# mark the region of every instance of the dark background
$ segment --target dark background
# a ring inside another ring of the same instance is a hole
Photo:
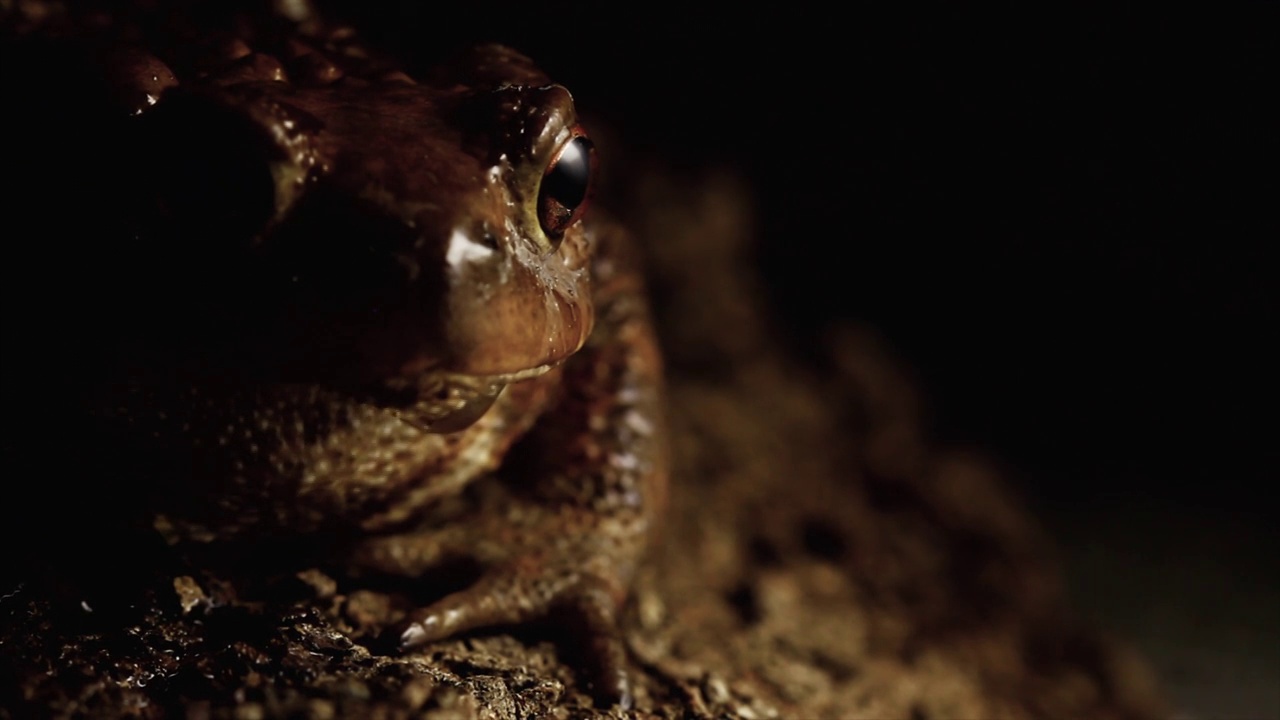
[[[780,320],[801,352],[818,347],[825,327],[850,317],[873,324],[898,350],[924,386],[939,440],[982,447],[1000,460],[1060,544],[1077,606],[1148,653],[1178,709],[1203,717],[1280,717],[1280,586],[1275,506],[1268,499],[1276,475],[1274,265],[1277,127],[1262,110],[1275,97],[1274,15],[1262,9],[1049,9],[842,10],[839,16],[795,6],[748,15],[684,6],[635,5],[606,11],[569,5],[489,6],[446,21],[408,3],[355,12],[353,18],[404,57],[431,57],[437,49],[478,40],[501,40],[529,53],[634,147],[675,167],[729,167],[751,183],[761,221],[761,257]]]

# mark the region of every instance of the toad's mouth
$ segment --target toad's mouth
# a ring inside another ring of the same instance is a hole
[[[547,373],[559,363],[551,363],[515,372],[481,376],[438,370],[427,371],[414,378],[400,378],[384,383],[370,394],[372,402],[393,412],[397,418],[426,432],[441,434],[461,431],[479,420],[491,407],[508,384],[538,377]]]

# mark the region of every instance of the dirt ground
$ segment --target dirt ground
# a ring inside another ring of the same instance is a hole
[[[182,717],[579,718],[1156,718],[1166,711],[1143,661],[1074,619],[1047,540],[984,458],[939,447],[922,434],[917,395],[906,373],[869,330],[851,326],[835,328],[825,346],[796,353],[784,331],[786,314],[769,313],[749,251],[753,233],[749,197],[731,176],[708,174],[691,180],[639,183],[623,211],[650,252],[654,296],[667,356],[674,465],[670,508],[623,619],[637,695],[634,709],[597,709],[578,683],[574,648],[555,625],[478,633],[403,655],[380,650],[376,630],[403,610],[403,592],[366,586],[307,567],[287,568],[268,577],[236,573],[237,557],[212,567],[146,543],[124,562],[77,578],[49,571],[7,580],[0,592],[0,716]]]

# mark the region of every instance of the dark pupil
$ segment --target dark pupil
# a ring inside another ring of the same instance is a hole
[[[590,159],[591,143],[586,137],[579,137],[571,141],[561,154],[557,162],[548,172],[543,181],[543,190],[547,197],[558,202],[566,208],[572,210],[584,201],[589,185]]]

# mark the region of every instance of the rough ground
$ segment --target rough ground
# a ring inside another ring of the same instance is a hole
[[[675,469],[668,516],[624,619],[637,689],[635,710],[596,709],[575,681],[575,650],[555,625],[478,634],[403,655],[380,651],[376,631],[409,602],[402,588],[368,588],[314,568],[287,568],[267,578],[235,571],[243,557],[209,567],[146,543],[117,566],[100,567],[87,579],[58,572],[7,580],[0,592],[0,718],[43,716],[143,717],[700,718],[1156,718],[1165,711],[1142,662],[1072,619],[1046,539],[983,458],[938,447],[921,433],[916,393],[903,370],[864,328],[834,328],[828,346],[794,354],[784,333],[785,313],[767,313],[749,254],[752,226],[747,198],[730,178],[710,175],[682,187],[666,182],[636,187],[638,233],[652,252],[654,290],[668,358]]]

